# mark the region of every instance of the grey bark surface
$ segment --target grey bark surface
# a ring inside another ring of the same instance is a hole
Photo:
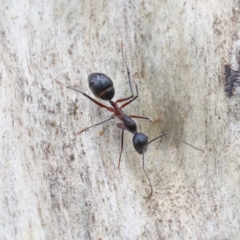
[[[35,2],[27,1],[2,1],[0,9],[0,109],[1,113],[0,124],[0,239],[183,239],[239,239],[240,231],[240,133],[239,94],[227,99],[224,90],[224,64],[239,65],[235,57],[239,49],[239,3],[235,1],[142,1],[53,1]],[[171,131],[197,147],[204,149],[204,154],[169,137],[151,143],[145,156],[145,166],[153,185],[154,193],[150,199],[144,199],[150,189],[141,165],[141,155],[134,151],[131,134],[126,132],[120,172],[117,168],[120,146],[121,133],[114,120],[78,135],[77,131],[110,117],[110,113],[100,108],[83,96],[55,83],[55,79],[80,89],[92,96],[87,84],[87,75],[92,72],[106,73],[114,82],[116,90],[115,99],[130,95],[126,71],[121,54],[122,42],[132,78],[139,86],[140,98],[124,109],[127,114],[148,116],[157,121],[137,120],[138,130],[148,135],[150,140],[166,131]]]

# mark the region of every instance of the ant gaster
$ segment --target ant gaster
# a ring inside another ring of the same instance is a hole
[[[126,66],[129,85],[130,86],[131,96],[125,98],[121,98],[115,101],[116,102],[112,101],[115,94],[114,86],[112,80],[106,75],[102,73],[91,73],[88,77],[88,81],[89,87],[92,92],[94,96],[102,100],[108,101],[112,107],[109,107],[97,101],[88,95],[81,91],[65,84],[57,80],[54,81],[66,86],[68,88],[78,92],[88,98],[100,107],[104,108],[113,113],[109,118],[105,120],[84,129],[77,133],[79,134],[93,127],[97,126],[113,119],[117,118],[122,122],[117,123],[117,127],[122,130],[121,142],[120,157],[119,155],[118,169],[120,169],[120,164],[123,147],[124,131],[126,130],[133,134],[132,142],[135,149],[139,154],[142,154],[142,164],[143,170],[148,180],[150,187],[150,194],[145,198],[150,198],[153,193],[153,188],[149,177],[145,169],[144,162],[144,155],[147,150],[149,144],[154,141],[166,135],[170,135],[182,142],[200,151],[204,151],[180,139],[175,135],[173,133],[167,132],[149,141],[147,136],[143,133],[137,131],[137,125],[133,118],[145,119],[151,121],[153,121],[150,118],[141,116],[133,115],[128,115],[124,113],[122,109],[128,105],[135,100],[138,96],[138,87],[135,83],[136,91],[136,96],[134,96],[130,74],[129,69],[123,54],[123,45],[122,48],[122,55],[124,62]],[[126,102],[119,106],[117,105],[122,102]]]

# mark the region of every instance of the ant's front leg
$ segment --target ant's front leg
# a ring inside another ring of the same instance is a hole
[[[124,124],[125,123],[118,123],[117,126],[119,128],[122,130],[121,143],[120,156],[119,157],[118,168],[120,171],[120,163],[123,149],[124,135],[124,131],[126,128]]]

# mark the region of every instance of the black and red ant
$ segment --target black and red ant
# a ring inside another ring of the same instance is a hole
[[[200,151],[204,151],[182,140],[172,133],[167,132],[149,141],[147,136],[143,133],[137,131],[137,125],[133,119],[134,118],[146,119],[147,120],[152,121],[150,118],[141,116],[133,115],[128,115],[124,113],[122,109],[128,105],[135,100],[138,96],[138,87],[135,83],[136,91],[136,96],[134,96],[130,74],[129,69],[123,54],[123,48],[122,51],[122,55],[124,62],[126,66],[129,85],[130,86],[131,96],[125,98],[121,98],[115,101],[116,102],[112,101],[115,91],[112,80],[106,75],[102,73],[91,73],[88,77],[88,81],[89,87],[95,97],[105,101],[108,101],[112,107],[109,107],[93,99],[93,98],[81,91],[65,84],[57,80],[54,80],[68,88],[78,92],[88,98],[100,107],[104,108],[113,113],[109,118],[105,120],[84,129],[77,133],[79,134],[91,128],[102,124],[115,118],[117,118],[122,122],[117,123],[117,127],[122,130],[121,142],[120,157],[119,155],[118,169],[120,169],[120,164],[123,148],[124,130],[126,130],[133,134],[132,142],[135,149],[139,154],[142,154],[142,164],[143,170],[149,182],[150,188],[151,189],[150,194],[145,198],[150,198],[153,193],[153,188],[149,177],[145,169],[144,164],[144,154],[147,150],[149,144],[158,139],[164,136],[170,135],[182,142]],[[119,106],[117,105],[122,102],[126,102]]]

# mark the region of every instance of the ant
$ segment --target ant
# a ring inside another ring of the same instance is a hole
[[[113,82],[108,76],[102,73],[93,73],[89,74],[88,79],[88,85],[94,96],[102,100],[109,102],[112,107],[109,107],[97,101],[85,93],[79,90],[65,84],[57,80],[54,80],[58,83],[62,84],[68,88],[80,93],[89,99],[97,105],[102,108],[104,108],[113,113],[109,118],[105,120],[84,129],[77,133],[79,134],[93,127],[100,125],[113,119],[117,118],[122,122],[117,123],[117,127],[122,130],[121,143],[120,154],[118,164],[118,169],[120,169],[120,164],[123,147],[124,131],[126,130],[133,134],[132,142],[135,150],[140,154],[142,154],[142,167],[145,174],[148,180],[150,187],[150,194],[146,198],[150,198],[153,193],[153,188],[149,177],[145,169],[144,162],[144,155],[147,150],[149,144],[158,139],[165,136],[170,135],[182,142],[198,150],[203,152],[204,151],[182,140],[172,133],[166,132],[148,142],[148,137],[143,133],[137,131],[137,125],[133,118],[137,118],[152,121],[150,118],[141,116],[133,115],[128,115],[124,113],[122,109],[138,98],[138,87],[135,82],[136,91],[136,95],[134,96],[131,78],[129,68],[124,57],[123,50],[123,44],[122,47],[122,55],[127,71],[128,82],[130,87],[131,96],[125,98],[121,98],[115,101],[116,102],[112,101],[115,93]],[[117,104],[124,102],[121,106]]]

